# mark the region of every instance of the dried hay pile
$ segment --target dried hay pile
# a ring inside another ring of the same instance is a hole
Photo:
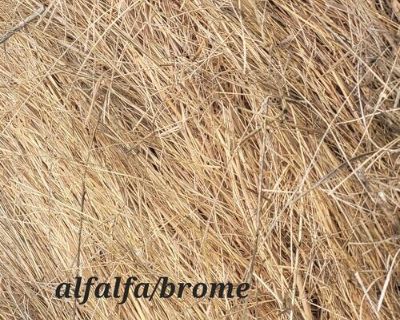
[[[0,315],[2,319],[400,319],[400,142],[399,81],[400,5],[399,0],[230,0],[145,0],[47,1],[43,10],[37,1],[0,0],[0,212]],[[103,280],[134,275],[151,282],[164,275],[176,282],[250,281],[252,286],[248,299],[156,299],[149,301],[131,298],[124,306],[111,299],[91,299],[86,305],[74,307],[74,300],[55,300],[54,289],[58,283],[74,279],[75,275],[96,275]]]

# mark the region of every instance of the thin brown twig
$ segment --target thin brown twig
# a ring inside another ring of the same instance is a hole
[[[95,127],[93,131],[93,134],[91,138],[85,162],[85,167],[82,179],[82,186],[80,206],[80,211],[78,241],[77,263],[76,268],[77,266],[77,276],[80,276],[82,242],[83,221],[84,222],[83,216],[86,197],[87,193],[86,186],[86,177],[88,169],[87,165],[90,159],[91,151],[99,124],[101,119],[101,113],[100,113]],[[76,297],[74,301],[73,315],[73,319],[76,319],[78,308],[78,301]]]
[[[262,189],[263,179],[265,164],[265,150],[267,134],[266,133],[266,125],[265,121],[262,121],[262,127],[259,129],[262,130],[262,137],[260,149],[259,164],[259,170],[257,186],[258,186],[257,195],[256,221],[256,232],[254,242],[253,250],[249,267],[247,276],[246,277],[246,282],[251,284],[252,281],[256,258],[257,256],[260,239],[261,221],[262,197]],[[268,99],[265,106],[266,110],[262,110],[261,111],[267,113],[268,109]],[[246,307],[247,309],[248,300],[246,300]],[[248,314],[246,312],[246,318],[248,318]]]
[[[25,27],[30,23],[35,20],[43,14],[45,10],[45,6],[42,4],[37,10],[18,24],[5,33],[4,35],[0,37],[0,44],[4,43],[15,34],[21,30]]]

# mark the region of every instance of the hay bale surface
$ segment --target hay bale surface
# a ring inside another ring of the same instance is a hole
[[[202,1],[148,0],[46,1],[42,10],[37,1],[0,0],[0,38],[0,316],[6,319],[400,319],[399,290],[400,119],[399,0],[339,0]],[[86,278],[95,275],[104,280],[134,275],[150,283],[163,275],[176,282],[248,281],[252,284],[248,299],[177,299],[131,300],[120,306],[112,299],[90,299],[85,306],[74,306],[74,300],[57,300],[53,292],[58,283],[73,279],[78,274]]]

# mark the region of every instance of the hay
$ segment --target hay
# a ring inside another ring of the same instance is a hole
[[[174,0],[46,1],[46,11],[41,14],[39,2],[1,0],[0,35],[10,35],[0,49],[0,186],[0,315],[2,319],[399,319],[400,231],[400,179],[399,2],[386,0],[289,0],[178,1]],[[95,275],[104,280],[133,275],[150,282],[165,275],[176,282],[250,281],[252,286],[248,300],[134,299],[121,306],[114,299],[91,300],[83,306],[53,297],[56,284],[73,279],[78,274],[86,278]],[[40,13],[36,20],[20,25],[35,12]]]

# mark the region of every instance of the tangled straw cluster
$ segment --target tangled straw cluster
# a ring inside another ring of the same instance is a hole
[[[0,35],[7,35],[0,49],[0,317],[6,319],[389,319],[400,319],[400,230],[400,142],[399,81],[400,6],[398,0],[192,0],[142,0],[50,1],[42,12],[37,1],[0,0]],[[112,300],[89,300],[85,306],[54,298],[54,288],[60,283],[78,275],[87,278],[94,275],[104,280],[135,275],[150,283],[162,275],[176,282],[251,282],[248,299],[155,299],[150,302],[134,298],[119,306]]]

